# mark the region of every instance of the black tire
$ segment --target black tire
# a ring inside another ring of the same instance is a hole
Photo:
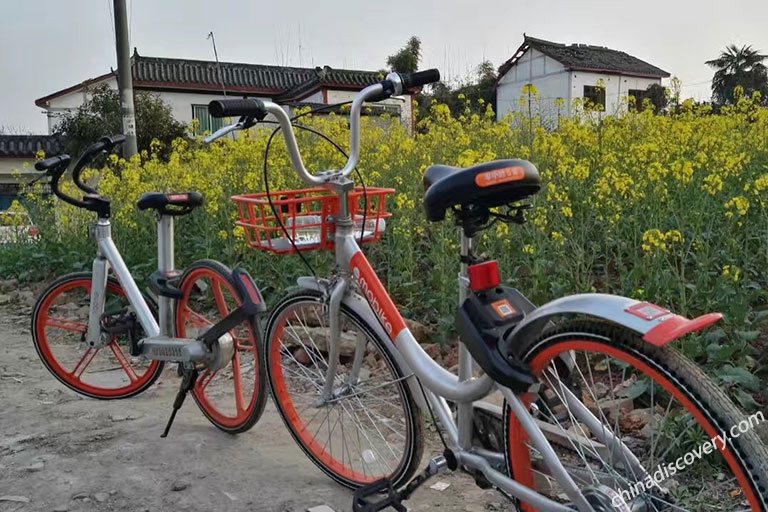
[[[89,281],[93,278],[91,272],[78,272],[65,275],[52,282],[40,296],[35,304],[31,318],[31,329],[34,345],[39,357],[47,369],[65,386],[82,395],[101,400],[112,400],[129,398],[139,395],[153,385],[164,369],[164,362],[158,361],[152,373],[142,386],[127,393],[114,396],[106,396],[102,394],[90,393],[74,385],[63,378],[58,373],[44,354],[39,336],[38,324],[41,320],[42,311],[41,306],[45,303],[49,296],[56,294],[58,289],[76,281]],[[118,289],[125,295],[121,285],[116,279],[108,277],[108,286]],[[157,310],[151,306],[151,302],[147,301],[154,316],[157,317]]]
[[[520,347],[518,353],[528,365],[542,352],[549,349],[554,353],[558,352],[555,346],[569,342],[587,341],[617,350],[640,361],[660,374],[686,398],[692,402],[696,408],[718,432],[728,432],[731,427],[737,424],[746,417],[733,403],[724,391],[695,364],[670,346],[656,347],[642,340],[640,335],[623,327],[598,321],[581,320],[563,322],[544,331],[538,338]],[[751,429],[728,442],[728,449],[734,457],[739,469],[747,480],[758,501],[760,512],[768,511],[768,451],[755,429]],[[510,435],[510,409],[505,403],[504,424],[505,457],[508,475],[513,478],[509,443]],[[541,360],[545,360],[549,355],[544,355]]]
[[[191,393],[200,410],[211,423],[221,430],[230,434],[237,434],[245,432],[254,426],[258,421],[263,413],[266,403],[265,369],[262,357],[262,336],[256,316],[246,319],[248,329],[252,332],[255,353],[254,358],[254,366],[255,378],[254,389],[248,409],[241,414],[231,418],[226,417],[204,396],[204,392],[198,385],[203,377],[202,373]],[[232,277],[232,271],[220,262],[213,260],[200,260],[186,268],[179,282],[179,289],[186,292],[186,296],[177,301],[174,324],[177,331],[177,335],[181,337],[185,318],[183,305],[187,303],[190,293],[195,287],[201,273],[208,273],[216,276],[229,286],[228,292],[232,295],[242,304],[242,298],[239,294]],[[234,367],[235,356],[240,356],[236,352],[231,363]],[[222,320],[218,317],[216,321]],[[189,281],[194,278],[194,282]]]
[[[418,468],[423,452],[423,425],[419,409],[414,400],[404,374],[386,345],[369,325],[351,309],[342,303],[341,315],[347,318],[362,332],[381,354],[389,370],[398,380],[390,385],[395,386],[404,406],[407,437],[402,457],[399,466],[387,477],[397,488],[410,480]],[[285,409],[279,398],[270,356],[276,342],[278,351],[280,341],[275,339],[275,330],[281,317],[288,308],[299,303],[325,304],[322,294],[313,290],[299,290],[287,296],[274,308],[267,325],[264,359],[266,363],[271,392],[277,408],[286,426],[294,439],[310,460],[327,475],[335,481],[348,488],[355,489],[362,487],[363,483],[347,478],[335,471],[313,454],[300,437],[287,417]],[[344,456],[342,451],[342,462]]]

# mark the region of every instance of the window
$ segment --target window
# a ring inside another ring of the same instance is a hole
[[[642,111],[644,99],[648,97],[647,91],[643,90],[633,89],[628,90],[628,96],[631,96],[635,98],[634,103],[634,109],[638,111]],[[630,102],[630,108],[632,108],[632,104]]]
[[[605,88],[603,87],[584,85],[583,95],[584,99],[588,101],[590,105],[596,106],[598,105],[605,109]]]
[[[206,132],[214,132],[223,126],[223,120],[220,118],[215,118],[210,115],[207,105],[192,105],[193,119],[199,120],[195,132],[196,135],[201,135]]]

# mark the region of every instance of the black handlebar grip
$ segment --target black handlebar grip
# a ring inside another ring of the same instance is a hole
[[[127,137],[123,134],[117,134],[112,136],[106,136],[101,138],[100,141],[104,142],[108,145],[110,149],[119,144],[124,143]]]
[[[230,99],[214,100],[209,103],[209,112],[212,116],[217,118],[233,116],[242,116],[255,118],[260,121],[264,119],[268,114],[265,104],[260,100],[251,98],[249,99]]]
[[[68,164],[70,160],[70,156],[65,154],[51,157],[35,163],[35,169],[39,171],[47,171],[53,168]]]
[[[430,69],[421,71],[410,74],[400,74],[403,85],[403,89],[406,90],[415,87],[419,87],[428,84],[438,82],[440,81],[440,73],[438,69]]]

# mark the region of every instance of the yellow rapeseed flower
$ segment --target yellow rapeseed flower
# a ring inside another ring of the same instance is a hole
[[[564,235],[560,232],[556,231],[552,231],[550,235],[552,240],[558,245],[562,247],[565,243],[565,239]]]
[[[736,196],[724,204],[726,211],[725,216],[730,218],[737,214],[740,216],[745,216],[749,209],[749,200],[742,196]]]
[[[722,271],[723,276],[731,279],[736,283],[740,278],[740,268],[730,265],[724,265]]]
[[[723,189],[723,181],[721,177],[717,174],[710,174],[704,178],[702,187],[701,188],[709,194],[713,196],[715,195]]]

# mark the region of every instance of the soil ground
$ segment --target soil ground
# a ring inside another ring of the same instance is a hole
[[[178,376],[168,368],[155,385],[139,397],[118,401],[101,401],[85,398],[65,388],[47,372],[36,353],[29,332],[29,317],[24,310],[0,308],[0,512],[25,511],[251,511],[302,512],[311,507],[326,504],[337,512],[351,510],[352,494],[326,477],[307,459],[292,440],[271,402],[257,425],[251,431],[234,437],[210,425],[190,398],[184,405],[167,440],[160,437],[178,386]],[[467,475],[445,474],[436,478],[451,485],[441,492],[423,486],[408,504],[410,510],[471,511],[512,509],[497,492],[480,490]],[[430,439],[422,463],[442,451],[436,439]],[[18,497],[18,501],[6,501],[10,497]]]

